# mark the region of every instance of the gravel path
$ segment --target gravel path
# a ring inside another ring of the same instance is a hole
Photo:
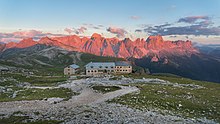
[[[63,101],[59,103],[55,104],[51,104],[51,101],[38,100],[26,101],[20,101],[4,102],[0,102],[0,114],[11,113],[18,111],[35,111],[39,110],[44,111],[52,108],[57,109],[61,107],[69,108],[71,109],[78,106],[85,105],[100,103],[116,97],[120,96],[133,92],[138,91],[138,88],[134,87],[122,87],[122,89],[104,94],[98,93],[91,89],[87,84],[86,79],[80,79],[82,80],[77,80],[73,81],[70,83],[60,85],[59,87],[64,87],[72,89],[75,92],[80,92],[80,95],[75,96],[71,96],[73,97],[67,101]]]
[[[13,113],[19,111],[23,112],[25,116],[31,117],[33,121],[42,119],[45,120],[63,120],[65,124],[73,124],[77,123],[78,124],[85,123],[94,124],[98,123],[107,124],[123,123],[127,124],[130,123],[134,124],[157,123],[161,123],[166,124],[175,123],[180,124],[185,123],[189,124],[194,123],[202,124],[200,123],[216,123],[209,120],[203,119],[197,120],[189,118],[190,119],[185,119],[181,117],[177,116],[169,115],[164,115],[153,110],[140,111],[140,110],[130,108],[126,106],[112,103],[106,103],[105,101],[130,93],[139,91],[139,89],[135,87],[123,86],[119,86],[122,88],[116,91],[103,94],[95,91],[90,88],[90,85],[95,83],[105,85],[115,84],[113,85],[121,84],[121,82],[112,81],[105,79],[104,83],[102,83],[102,79],[81,79],[79,80],[75,80],[70,83],[62,84],[57,87],[62,87],[69,88],[75,92],[79,92],[80,94],[76,96],[72,96],[71,100],[65,101],[61,101],[55,104],[50,100],[63,100],[59,98],[52,98],[47,101],[43,100],[22,101],[4,102],[0,102],[0,114],[4,114],[5,116],[9,116]],[[33,114],[36,112],[41,114]],[[123,82],[127,82],[127,80],[123,81]]]

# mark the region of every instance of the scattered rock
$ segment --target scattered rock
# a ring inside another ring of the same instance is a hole
[[[58,98],[52,97],[54,98],[47,98],[47,100],[51,105],[53,103],[54,104],[58,103],[64,100],[62,99],[64,98]]]

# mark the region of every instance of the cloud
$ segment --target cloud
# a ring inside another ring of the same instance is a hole
[[[210,17],[206,16],[187,16],[189,17],[180,18],[178,21],[178,23],[182,22],[187,23],[191,23],[191,24],[196,22],[198,20],[210,20]]]
[[[81,26],[78,30],[80,34],[85,32],[87,29],[88,28],[86,28],[82,26],[82,28]]]
[[[210,20],[207,20],[203,21],[196,23],[204,27],[212,26],[214,23]]]
[[[98,24],[100,25],[96,25],[99,27],[104,27],[104,25]]]
[[[140,29],[136,29],[135,32],[142,32],[142,30]]]
[[[134,20],[138,20],[142,17],[138,16],[131,16],[130,18]]]
[[[65,28],[64,31],[65,31],[69,34],[75,33],[76,34],[83,34],[87,29],[87,28],[82,26],[82,27],[76,29],[74,28]]]
[[[83,25],[88,28],[97,29],[105,28],[104,27],[104,25],[98,24],[100,25],[96,25],[88,23],[89,24],[85,23]]]
[[[143,30],[146,32],[151,35],[164,35],[162,36],[167,35],[197,35],[195,36],[203,35],[207,35],[205,36],[212,35],[220,35],[220,28],[218,27],[209,27],[201,25],[198,24],[198,25],[183,26],[179,27],[174,26],[172,27],[167,27],[159,28],[155,26],[153,27],[149,27]]]
[[[207,36],[212,35],[220,35],[220,27],[213,27],[213,23],[214,24],[211,19],[207,16],[189,16],[191,17],[180,18],[177,23],[172,23],[174,24],[168,23],[167,23],[160,25],[149,26],[144,28],[143,30],[149,35],[164,35],[162,36],[169,35],[194,35],[196,36],[203,35]],[[181,22],[189,23],[182,26],[175,25]]]
[[[170,8],[172,9],[176,9],[177,8],[176,5],[171,5]]]
[[[95,26],[92,28],[96,29],[100,29],[100,27]]]
[[[22,38],[0,38],[0,42],[4,43],[13,42],[18,42],[22,40]]]
[[[172,38],[176,38],[178,36],[174,35],[172,35],[168,37]]]
[[[124,38],[125,36],[126,33],[127,35],[127,31],[123,30],[125,29],[114,27],[110,27],[106,30],[111,33],[116,34],[117,37],[120,38]]]
[[[72,30],[74,29],[66,28],[63,30],[70,34],[74,31]]]
[[[42,31],[32,30],[28,30],[30,31],[21,31],[13,32],[13,35],[16,37],[33,37],[39,35],[43,34],[42,33]]]
[[[6,43],[11,42],[17,42],[25,38],[31,38],[36,39],[36,40],[46,36],[63,36],[62,34],[58,34],[44,33],[42,31],[34,30],[30,30],[24,31],[20,30],[15,32],[9,33],[0,33],[0,42]]]
[[[161,29],[168,26],[171,26],[173,24],[165,23],[167,24],[164,24],[160,25],[154,27],[160,29]]]

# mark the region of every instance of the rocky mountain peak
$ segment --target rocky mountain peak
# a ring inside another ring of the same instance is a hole
[[[152,41],[153,42],[163,42],[164,41],[161,35],[157,35],[155,36],[149,36],[146,41],[148,42]]]
[[[99,34],[97,33],[95,33],[90,37],[96,39],[101,39],[102,36]]]

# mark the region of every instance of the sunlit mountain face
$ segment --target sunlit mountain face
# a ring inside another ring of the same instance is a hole
[[[163,36],[151,36],[146,39],[141,39],[139,38],[133,41],[131,39],[127,38],[120,40],[117,38],[107,38],[103,37],[99,34],[95,33],[89,38],[85,37],[81,38],[79,36],[75,35],[60,37],[52,37],[54,38],[44,37],[39,40],[40,41],[35,41],[31,38],[27,39],[24,39],[19,42],[11,42],[4,44],[1,45],[1,51],[3,51],[12,48],[25,48],[39,44],[47,45],[52,46],[56,46],[65,49],[69,51],[75,51],[89,53],[94,54],[100,56],[107,56],[123,58],[141,58],[145,56],[153,56],[155,59],[164,58],[167,56],[174,55],[178,56],[179,55],[191,56],[192,54],[196,54],[200,52],[195,48],[193,46],[191,41],[164,41],[162,37]],[[151,60],[154,61],[156,60]]]

